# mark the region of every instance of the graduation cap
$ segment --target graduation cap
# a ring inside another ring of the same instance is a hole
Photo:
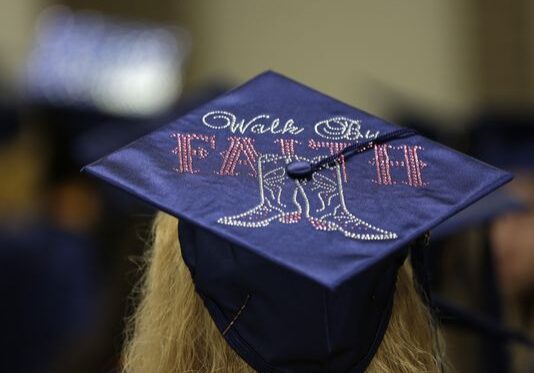
[[[389,322],[398,269],[406,257],[411,243],[430,229],[510,180],[511,175],[327,96],[274,72],[267,72],[90,165],[85,170],[179,218],[179,238],[183,258],[190,270],[197,292],[229,345],[253,368],[261,372],[362,372],[367,367],[380,343]]]

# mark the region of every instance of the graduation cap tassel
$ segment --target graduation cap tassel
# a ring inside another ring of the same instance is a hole
[[[409,137],[417,134],[417,131],[412,129],[402,128],[379,136],[374,139],[369,140],[362,143],[354,143],[345,147],[340,151],[330,156],[324,158],[316,162],[312,163],[302,160],[294,161],[287,165],[287,173],[289,177],[302,179],[310,177],[315,172],[325,166],[331,165],[337,162],[342,157],[346,159],[356,154],[364,152],[373,148],[377,145],[379,145],[394,139]]]

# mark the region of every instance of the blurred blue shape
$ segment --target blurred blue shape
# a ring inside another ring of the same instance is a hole
[[[471,152],[474,156],[483,160],[495,166],[507,169],[534,169],[534,113],[488,113],[480,116],[475,122],[471,134]]]
[[[35,46],[30,54],[23,84],[29,100],[33,102],[62,106],[71,106],[94,109],[102,112],[127,116],[141,116],[152,115],[168,108],[180,95],[182,82],[181,73],[183,64],[190,49],[190,42],[187,32],[174,27],[107,18],[95,12],[72,12],[66,7],[53,7],[43,12],[38,26]]]
[[[0,143],[5,140],[12,138],[18,131],[20,126],[18,113],[15,107],[5,102],[0,102]]]
[[[173,121],[199,106],[211,100],[225,92],[228,88],[227,84],[214,82],[204,87],[195,90],[182,96],[180,100],[164,113],[149,119],[137,119],[117,118],[104,120],[81,133],[77,137],[72,143],[71,148],[71,152],[80,166],[90,163],[109,153],[154,130],[159,127],[169,123]]]
[[[2,370],[8,372],[50,372],[70,346],[79,343],[87,334],[91,333],[97,322],[102,283],[94,245],[88,237],[53,227],[43,222],[37,225],[27,226],[14,232],[4,230],[0,231],[0,274],[2,305],[0,312],[1,319],[6,321],[2,329],[1,348],[3,355]]]
[[[445,221],[432,230],[432,239],[443,239],[471,228],[482,226],[496,218],[507,213],[515,211],[519,211],[527,209],[527,205],[517,198],[510,195],[503,191],[495,191],[459,213]]]

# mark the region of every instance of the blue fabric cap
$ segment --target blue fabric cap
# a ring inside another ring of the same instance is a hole
[[[179,234],[183,257],[190,270],[197,290],[218,327],[228,342],[252,367],[261,372],[361,372],[365,370],[380,343],[389,321],[397,271],[407,254],[408,244],[422,234],[511,179],[511,175],[417,135],[390,140],[324,166],[304,178],[288,177],[286,166],[296,161],[312,164],[355,143],[364,143],[398,130],[397,126],[331,98],[273,72],[266,72],[237,88],[87,167],[87,171],[135,195],[180,219]]]

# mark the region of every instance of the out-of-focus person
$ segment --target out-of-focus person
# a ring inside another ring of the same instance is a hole
[[[527,206],[526,210],[510,212],[498,218],[492,223],[489,231],[492,250],[500,292],[502,297],[505,320],[511,326],[534,336],[534,115],[490,115],[482,118],[473,133],[473,144],[475,154],[492,163],[514,172],[516,178],[505,188],[508,193],[521,199]],[[514,372],[534,372],[534,352],[518,345],[511,349]]]

